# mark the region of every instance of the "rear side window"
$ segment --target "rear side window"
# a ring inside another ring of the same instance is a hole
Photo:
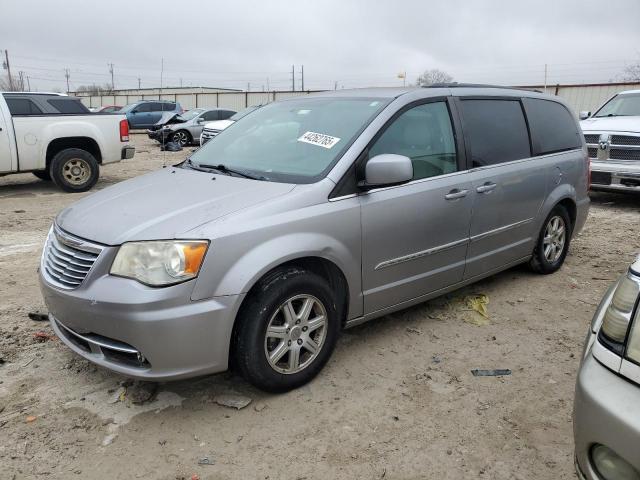
[[[531,156],[528,131],[521,105],[518,100],[485,99],[474,99],[461,101],[465,136],[471,152],[472,166],[477,167],[497,164],[530,157]]]
[[[59,112],[65,114],[80,114],[89,112],[87,108],[78,100],[74,99],[62,99],[49,99],[47,102]]]
[[[176,104],[174,103],[157,102],[152,104],[152,111],[172,111],[176,109]]]
[[[531,133],[534,154],[541,155],[573,149],[581,148],[581,140],[576,123],[572,115],[562,104],[548,100],[525,98],[524,103]]]
[[[35,103],[29,99],[23,98],[5,98],[6,102],[7,102],[10,113],[17,116],[24,115],[37,115],[43,113],[39,107]]]

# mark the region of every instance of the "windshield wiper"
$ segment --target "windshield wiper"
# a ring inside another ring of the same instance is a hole
[[[231,168],[223,164],[212,165],[206,164],[201,164],[195,165],[189,157],[186,162],[193,168],[197,170],[205,171],[216,170],[223,173],[230,175],[237,175],[246,178],[256,180],[267,180],[265,176],[254,175],[247,172]]]

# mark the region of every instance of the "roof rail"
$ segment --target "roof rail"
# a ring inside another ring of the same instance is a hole
[[[531,91],[539,93],[543,93],[541,91],[533,89],[527,89],[519,87],[506,86],[487,84],[460,83],[458,82],[451,82],[449,83],[436,83],[428,85],[422,85],[422,88],[496,88],[505,89],[520,90]]]

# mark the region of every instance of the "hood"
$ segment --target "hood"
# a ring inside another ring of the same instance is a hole
[[[186,238],[190,230],[240,210],[261,204],[271,199],[290,192],[296,185],[253,180],[223,175],[217,175],[186,169],[169,167],[162,170],[119,183],[88,196],[73,204],[58,215],[56,222],[64,230],[76,236],[107,245],[118,245],[127,241],[181,238]]]
[[[581,121],[580,124],[583,131],[627,132],[640,133],[640,116],[621,116],[617,117],[594,117]]]
[[[229,119],[225,120],[219,120],[205,123],[204,126],[205,129],[219,130],[219,131],[223,130],[235,122],[232,120],[227,120]]]
[[[166,112],[162,114],[162,115],[159,121],[154,124],[153,129],[157,129],[167,124],[182,123],[187,122],[180,115],[179,113],[175,112]]]

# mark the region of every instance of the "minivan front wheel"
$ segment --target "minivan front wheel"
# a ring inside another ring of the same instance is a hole
[[[258,388],[273,392],[284,392],[305,384],[317,375],[329,358],[336,344],[340,324],[332,292],[327,283],[318,275],[297,267],[290,267],[277,270],[268,275],[252,293],[241,313],[235,339],[234,357],[235,364],[245,378]]]
[[[557,205],[551,212],[544,223],[531,259],[530,264],[531,268],[538,273],[547,274],[557,271],[563,264],[567,254],[571,237],[572,229],[570,218],[566,209],[562,205]]]

